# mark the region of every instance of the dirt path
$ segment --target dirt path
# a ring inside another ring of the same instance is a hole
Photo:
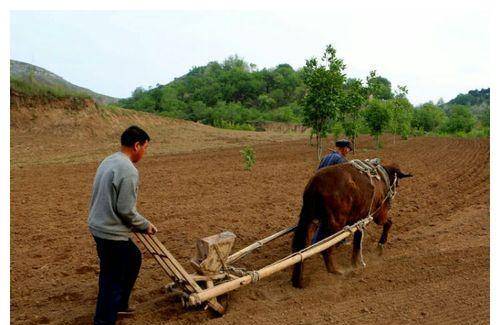
[[[161,287],[168,282],[154,260],[145,254],[132,302],[140,309],[136,316],[122,324],[186,324],[196,322],[219,324],[318,324],[323,323],[358,324],[399,324],[403,323],[456,324],[489,323],[489,141],[440,138],[416,138],[394,144],[388,142],[382,151],[361,150],[355,157],[364,158],[379,156],[385,161],[397,161],[404,170],[414,173],[414,178],[402,181],[392,212],[394,224],[384,256],[379,258],[375,251],[380,229],[370,225],[364,246],[367,268],[340,276],[327,274],[319,256],[306,261],[305,272],[309,285],[301,291],[290,285],[290,272],[283,272],[231,294],[229,312],[223,318],[213,318],[205,311],[185,311],[175,299],[162,294]],[[252,172],[244,172],[238,149],[227,149],[210,152],[148,157],[139,164],[141,179],[139,210],[160,228],[159,237],[186,267],[194,251],[195,240],[228,229],[238,235],[236,249],[295,223],[301,206],[301,194],[316,165],[313,148],[301,141],[256,146],[257,163]],[[93,243],[86,227],[87,204],[97,163],[14,166],[11,171],[11,321],[16,324],[90,324],[96,297],[98,265]],[[286,237],[270,245],[268,250],[251,256],[243,262],[245,266],[260,267],[290,252],[290,238]],[[348,267],[349,247],[338,249],[336,260],[343,267]],[[363,139],[360,146],[369,148],[368,139]]]

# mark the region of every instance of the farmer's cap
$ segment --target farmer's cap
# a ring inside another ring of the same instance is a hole
[[[349,140],[345,139],[342,139],[335,142],[336,147],[343,148],[341,147],[346,147],[350,149],[352,152],[352,146]]]

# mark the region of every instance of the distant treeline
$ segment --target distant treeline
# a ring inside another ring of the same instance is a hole
[[[255,66],[246,62],[237,56],[231,56],[222,63],[211,62],[205,66],[193,68],[189,73],[164,86],[158,85],[154,88],[149,89],[137,88],[130,97],[119,102],[123,107],[158,113],[168,116],[196,121],[211,125],[220,126],[228,124],[239,126],[250,126],[254,122],[271,121],[290,122],[301,123],[301,109],[299,102],[304,93],[304,86],[300,71],[295,71],[289,64],[282,64],[272,69],[257,70]]]
[[[131,97],[120,101],[119,105],[127,108],[156,113],[166,116],[196,121],[218,127],[251,130],[260,122],[268,121],[304,123],[304,99],[311,86],[304,83],[306,67],[295,70],[288,64],[281,64],[273,68],[258,69],[237,56],[232,56],[222,62],[211,62],[204,66],[192,68],[187,74],[165,85],[157,85],[148,89],[140,87],[135,90]],[[346,78],[345,85],[346,107],[349,106],[349,95],[355,101],[357,96],[364,96],[366,100],[360,102],[363,107],[359,129],[361,133],[370,133],[370,124],[379,119],[388,120],[380,125],[385,131],[406,137],[411,134],[430,134],[489,135],[489,89],[473,90],[466,94],[460,94],[454,99],[446,103],[441,100],[436,103],[431,102],[415,107],[406,99],[408,90],[403,86],[393,88],[390,81],[372,71],[365,81]],[[331,125],[329,133],[342,133],[345,125],[349,124],[348,109],[342,116],[342,112]]]

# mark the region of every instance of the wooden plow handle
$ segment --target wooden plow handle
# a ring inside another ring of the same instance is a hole
[[[185,290],[187,294],[200,293],[204,291],[175,258],[165,247],[156,236],[137,232],[134,233],[141,243],[145,246],[148,251],[155,259],[162,268],[165,271],[172,281],[180,285]],[[225,313],[225,308],[214,299],[210,299],[207,304],[214,310],[222,315]]]

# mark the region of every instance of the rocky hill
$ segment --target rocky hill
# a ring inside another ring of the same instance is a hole
[[[10,67],[11,87],[13,83],[22,83],[27,86],[32,87],[46,87],[64,92],[79,94],[88,96],[100,104],[107,104],[116,103],[119,99],[94,92],[88,89],[72,84],[61,77],[47,70],[37,66],[27,63],[14,60],[10,60]]]

